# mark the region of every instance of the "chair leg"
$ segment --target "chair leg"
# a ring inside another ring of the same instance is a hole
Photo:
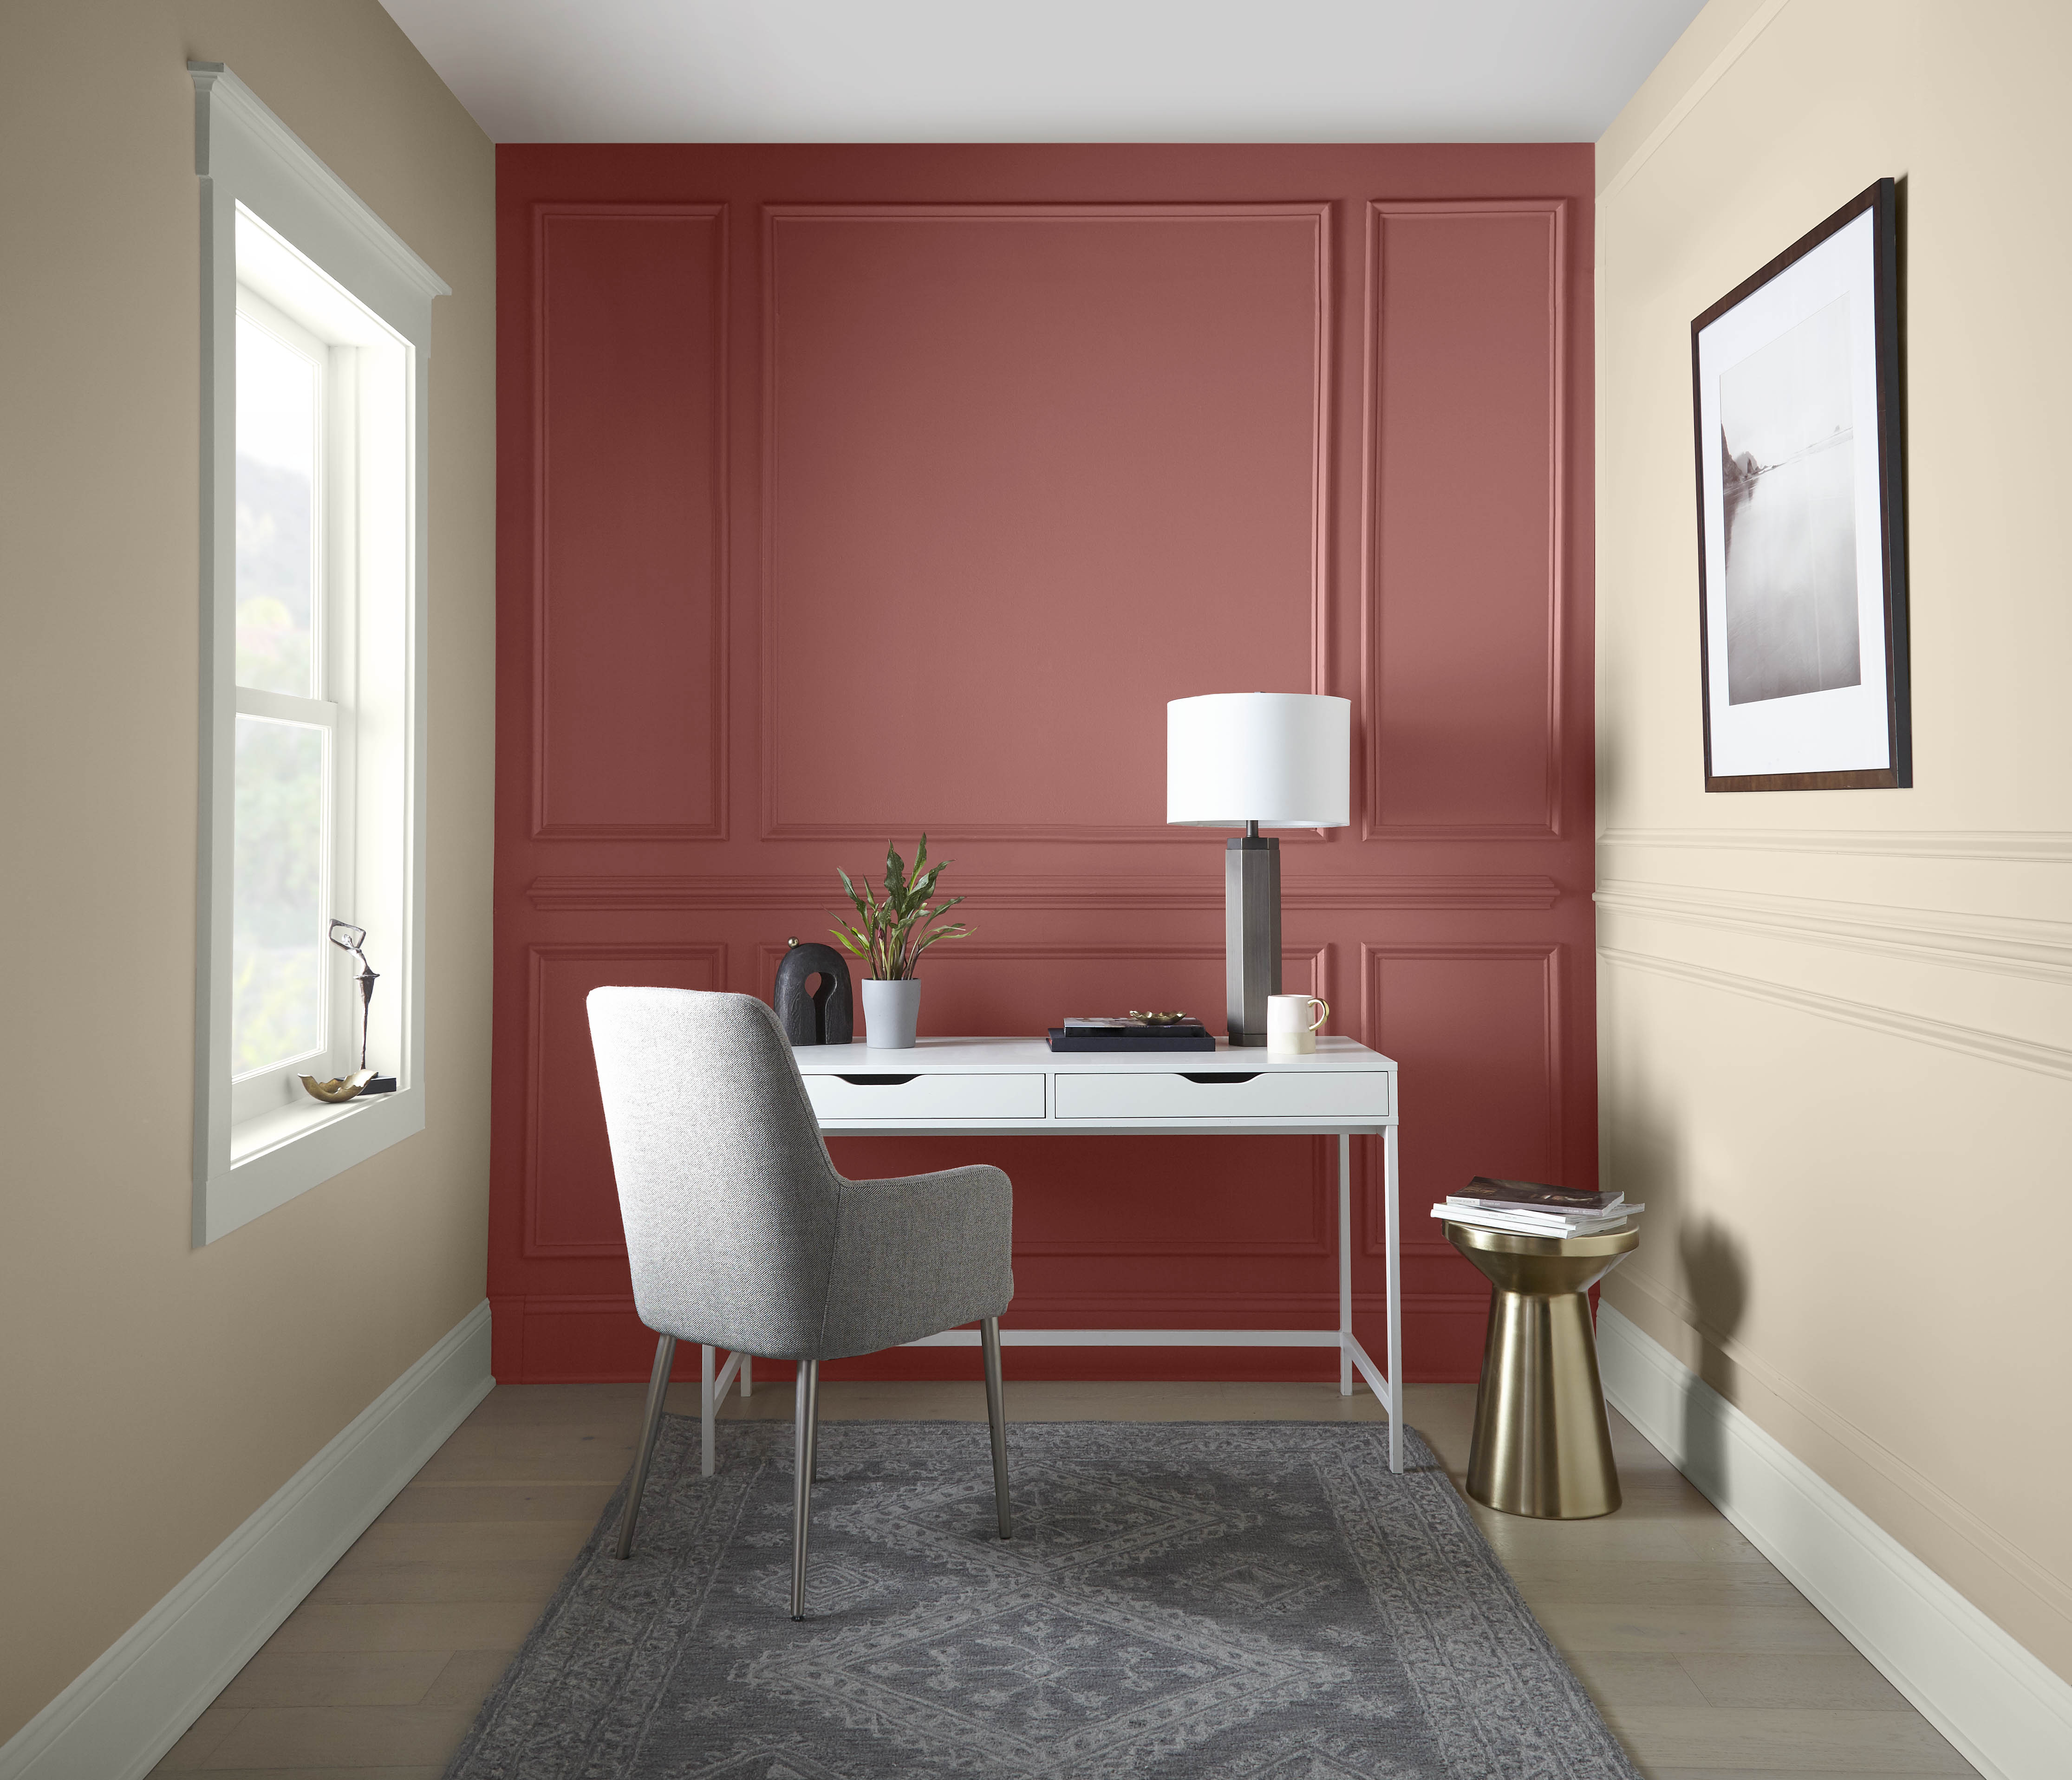
[[[1012,1540],[1012,1524],[1009,1500],[1000,1334],[997,1317],[981,1319],[981,1329],[999,1537],[1003,1540]]]
[[[795,1470],[795,1516],[791,1618],[799,1622],[805,1618],[805,1586],[811,1507],[811,1488],[816,1461],[818,1361],[805,1360],[799,1362],[796,1397]]]
[[[615,1553],[619,1560],[629,1558],[642,1497],[664,1408],[676,1342],[675,1337],[664,1335],[659,1337],[639,1445],[631,1474]]]

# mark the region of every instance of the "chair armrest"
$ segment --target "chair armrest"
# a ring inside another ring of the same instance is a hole
[[[837,1223],[821,1346],[823,1359],[870,1352],[1001,1313],[1011,1300],[1012,1187],[1007,1174],[996,1167],[975,1165],[927,1174],[843,1183],[838,1200]]]

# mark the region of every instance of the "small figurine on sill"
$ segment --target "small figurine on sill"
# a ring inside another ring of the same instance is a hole
[[[398,1083],[394,1075],[382,1075],[368,1067],[366,1059],[369,1013],[372,993],[379,974],[372,971],[363,952],[366,935],[365,929],[335,918],[330,922],[329,942],[356,958],[362,968],[353,980],[359,986],[362,1006],[360,1068],[350,1075],[319,1082],[309,1075],[300,1077],[302,1085],[312,1097],[334,1104],[362,1096],[397,1092]]]

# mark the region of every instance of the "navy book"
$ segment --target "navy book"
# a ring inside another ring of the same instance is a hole
[[[1112,1054],[1215,1051],[1215,1038],[1197,1023],[1186,1026],[1161,1028],[1139,1026],[1126,1030],[1079,1026],[1048,1028],[1049,1046],[1054,1053],[1098,1053]]]

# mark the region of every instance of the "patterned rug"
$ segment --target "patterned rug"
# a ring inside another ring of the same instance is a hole
[[[661,1433],[632,1560],[610,1557],[620,1503],[616,1498],[454,1758],[448,1780],[1636,1780],[1633,1768],[1515,1591],[1427,1447],[1411,1433],[1406,1474],[1388,1472],[1385,1427],[1331,1424],[1022,1424],[1009,1432],[1016,1538],[996,1538],[987,1431],[982,1424],[826,1422],[821,1429],[806,1622],[787,1618],[791,1490],[790,1424],[723,1422],[717,1475],[700,1478],[697,1423],[670,1416]]]

